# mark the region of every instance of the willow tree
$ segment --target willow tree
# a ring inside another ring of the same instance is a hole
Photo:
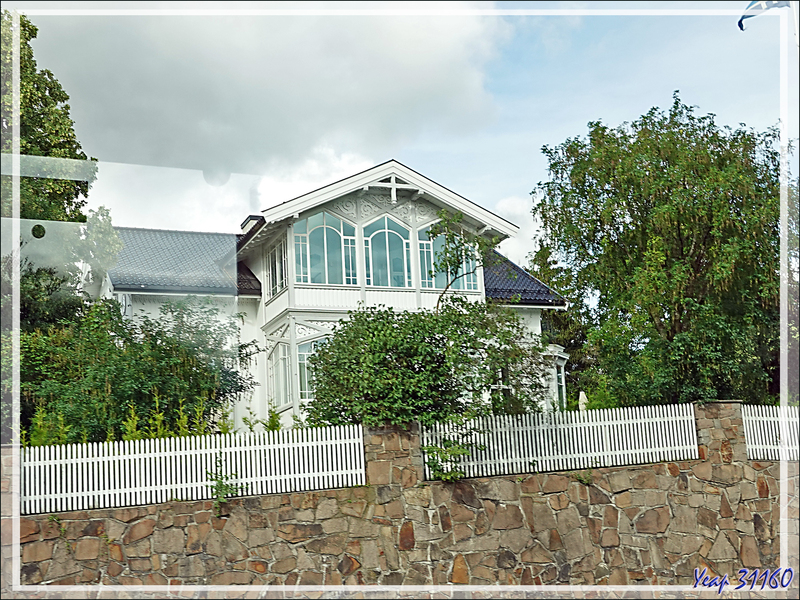
[[[623,405],[738,398],[758,402],[769,401],[777,392],[779,319],[779,158],[777,130],[757,132],[742,125],[735,129],[718,125],[713,114],[699,116],[676,95],[668,112],[655,108],[635,121],[612,128],[598,121],[589,123],[588,138],[574,137],[555,147],[542,148],[549,162],[549,181],[539,183],[534,191],[540,199],[533,211],[544,227],[541,242],[552,248],[573,273],[575,288],[586,298],[593,298],[589,339],[596,362],[594,400]]]

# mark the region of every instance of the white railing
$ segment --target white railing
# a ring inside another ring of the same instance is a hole
[[[470,454],[461,458],[459,465],[467,477],[473,477],[605,467],[699,458],[693,404],[681,404],[570,412],[485,417],[470,421],[466,427],[480,431],[463,436],[463,441],[483,445],[483,449],[472,446]],[[444,438],[461,440],[453,426],[436,425],[422,428],[421,445],[440,446]],[[426,479],[432,479],[426,454]]]
[[[799,458],[798,447],[798,429],[800,422],[798,407],[794,406],[781,407],[776,406],[742,405],[742,410],[748,459],[755,460],[780,460],[781,420],[786,423],[785,429],[787,437],[786,442],[787,454],[786,459],[795,461]]]
[[[217,459],[221,458],[221,472],[231,484],[245,486],[237,495],[269,494],[353,486],[365,484],[363,433],[361,425],[313,428],[250,434],[219,435],[22,448],[21,512],[25,514],[55,512],[159,503],[174,500],[204,500],[213,498],[209,486],[215,481],[206,474],[217,472]]]

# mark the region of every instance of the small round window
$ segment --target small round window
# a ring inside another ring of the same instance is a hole
[[[35,238],[40,239],[44,237],[46,232],[45,228],[41,224],[37,224],[32,227],[31,233]]]

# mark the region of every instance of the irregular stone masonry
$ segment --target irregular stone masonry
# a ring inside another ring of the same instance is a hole
[[[421,481],[422,461],[417,433],[392,428],[371,430],[365,434],[368,485],[364,487],[244,498],[230,501],[227,516],[215,517],[210,502],[173,502],[158,505],[57,514],[63,533],[47,514],[21,519],[22,584],[31,584],[282,584],[286,585],[393,584],[693,584],[695,567],[734,578],[740,568],[774,568],[779,566],[778,493],[779,463],[747,461],[740,407],[738,403],[712,403],[696,409],[701,460],[598,469],[576,473],[553,473],[472,479],[453,484]],[[790,554],[797,557],[796,530],[798,514],[796,465],[791,465],[789,520],[795,529]]]

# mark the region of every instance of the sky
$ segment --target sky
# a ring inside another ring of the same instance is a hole
[[[634,120],[653,107],[669,109],[674,91],[699,114],[714,113],[719,124],[763,130],[780,122],[779,14],[790,9],[776,9],[747,21],[744,33],[735,24],[748,2],[612,2],[344,3],[6,2],[4,9],[114,9],[106,15],[28,14],[40,32],[32,44],[39,67],[51,70],[66,90],[77,136],[87,154],[100,160],[99,175],[89,194],[88,208],[109,207],[114,225],[237,233],[246,216],[393,158],[519,226],[520,234],[500,247],[514,261],[525,265],[537,230],[531,214],[533,188],[549,176],[542,149],[588,133],[587,123],[598,120],[612,127]],[[126,9],[294,9],[349,10],[349,14],[239,15],[123,15],[112,11]],[[521,15],[455,14],[456,9],[504,9],[613,10],[638,8],[655,11],[645,15]],[[790,32],[790,138],[798,138],[797,47]],[[732,11],[714,16],[657,14],[659,9]],[[436,8],[441,14],[413,14]]]

